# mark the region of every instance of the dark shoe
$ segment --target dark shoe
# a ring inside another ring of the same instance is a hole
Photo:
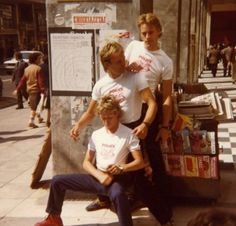
[[[49,214],[47,218],[44,220],[35,224],[35,226],[63,226],[63,223],[61,217],[58,215],[53,214]]]
[[[43,123],[44,122],[43,118],[39,117],[38,118],[38,123]]]
[[[21,106],[16,107],[17,111],[19,109],[23,109],[25,107]]]
[[[129,199],[130,206],[131,212],[133,212],[142,208],[145,207],[144,203],[142,201],[135,199]]]
[[[147,207],[139,200],[138,200],[128,197],[129,202],[130,204],[130,208],[131,212],[134,212],[142,208]],[[114,205],[111,205],[110,210],[115,213],[116,213],[116,210]]]
[[[86,207],[86,210],[89,211],[93,211],[106,208],[110,208],[111,204],[110,201],[100,201],[98,198],[95,200]]]
[[[31,123],[28,124],[29,127],[33,128],[37,128],[39,127],[35,124],[31,122]]]

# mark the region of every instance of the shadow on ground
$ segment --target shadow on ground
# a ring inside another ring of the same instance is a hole
[[[10,97],[0,97],[0,109],[1,109],[12,106],[17,104],[17,102],[16,98]]]
[[[0,219],[0,226],[11,226],[15,225],[20,226],[32,226],[37,222],[43,220],[43,216],[42,218],[31,218],[33,217],[25,218],[21,218],[7,217],[3,219]],[[77,223],[79,224],[68,225],[67,223],[67,226],[117,226],[118,224],[118,220],[117,222],[107,223],[94,223],[88,224],[90,223],[83,224]],[[149,221],[151,220],[146,217],[139,217],[134,219],[133,220],[134,225],[149,225]]]
[[[6,138],[0,137],[0,143],[2,143],[10,141],[18,141],[22,140],[33,139],[45,136],[43,135],[33,135],[29,136],[22,136],[16,137],[18,136],[8,137]]]

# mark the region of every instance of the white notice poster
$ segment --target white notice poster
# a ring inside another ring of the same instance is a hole
[[[92,91],[93,56],[92,37],[92,33],[50,33],[51,49],[51,59],[52,81],[52,91],[65,91],[88,92]]]

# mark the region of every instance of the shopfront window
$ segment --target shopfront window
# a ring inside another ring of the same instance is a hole
[[[16,20],[13,18],[17,18],[15,16],[15,6],[14,6],[10,4],[0,4],[0,30],[13,29],[17,28],[16,27]]]

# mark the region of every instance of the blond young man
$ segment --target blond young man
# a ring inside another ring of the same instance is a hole
[[[35,226],[62,226],[63,224],[60,216],[66,190],[80,191],[104,195],[108,196],[111,201],[114,205],[119,221],[119,226],[132,226],[133,224],[128,198],[125,192],[125,186],[132,183],[132,176],[129,172],[144,168],[144,163],[140,149],[139,140],[132,132],[132,130],[120,123],[120,118],[122,114],[121,108],[118,100],[113,95],[107,95],[98,100],[97,111],[104,126],[98,130],[94,131],[89,142],[88,147],[83,164],[83,168],[87,171],[87,174],[80,173],[76,174],[58,175],[53,177],[46,211],[49,213],[48,217],[43,221],[35,224]],[[133,160],[129,162],[127,162],[129,153],[131,153]],[[96,160],[96,166],[94,166],[94,157]]]
[[[137,23],[140,35],[141,41],[134,40],[126,47],[125,54],[128,65],[127,69],[131,71],[138,71],[143,73],[156,100],[158,107],[158,113],[149,128],[148,133],[145,139],[144,144],[146,152],[150,160],[151,167],[153,171],[152,174],[152,180],[157,186],[157,193],[159,193],[162,198],[162,202],[155,204],[168,209],[168,211],[164,212],[158,218],[161,224],[166,225],[171,225],[172,210],[168,200],[169,193],[170,191],[164,163],[161,152],[161,145],[166,144],[170,136],[170,132],[169,127],[172,114],[172,91],[173,69],[173,62],[169,57],[160,47],[159,41],[162,35],[162,26],[159,18],[154,13],[148,13],[138,16]],[[146,113],[146,105],[143,103],[143,112]]]

